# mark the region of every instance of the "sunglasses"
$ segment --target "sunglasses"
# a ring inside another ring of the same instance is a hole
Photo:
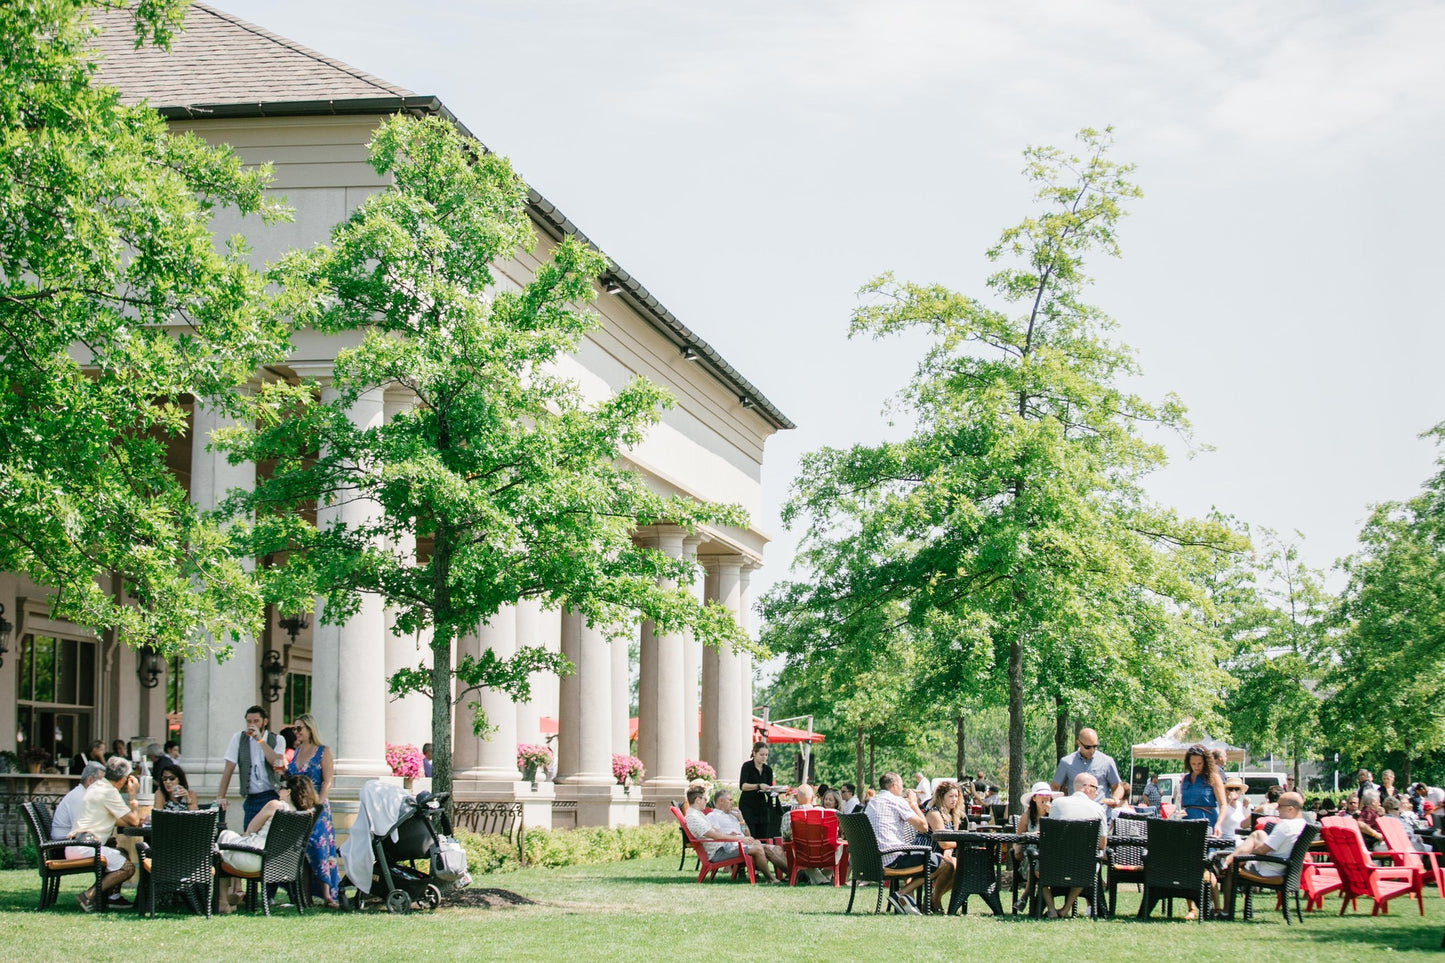
[[[1098,748],[1099,743],[1091,744],[1082,744],[1078,744],[1080,749],[1084,749],[1093,750]]]

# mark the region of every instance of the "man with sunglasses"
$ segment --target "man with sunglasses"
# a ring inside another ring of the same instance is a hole
[[[1128,788],[1121,778],[1115,760],[1099,750],[1099,738],[1094,729],[1085,728],[1080,730],[1076,740],[1076,751],[1061,758],[1051,781],[1052,788],[1067,795],[1072,793],[1076,776],[1087,773],[1093,777],[1099,788],[1096,801],[1110,810],[1122,805]]]

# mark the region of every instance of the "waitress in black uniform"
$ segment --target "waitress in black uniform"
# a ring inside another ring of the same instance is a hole
[[[742,765],[739,780],[739,810],[750,834],[757,838],[769,838],[769,808],[778,804],[768,791],[774,787],[774,772],[767,762],[769,752],[768,743],[760,741],[753,745],[751,758]]]

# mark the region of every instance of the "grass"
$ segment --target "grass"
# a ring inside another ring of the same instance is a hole
[[[991,917],[976,899],[966,917],[906,917],[845,914],[847,888],[750,886],[721,881],[700,886],[677,870],[675,857],[560,869],[535,869],[481,877],[472,886],[507,889],[537,901],[539,905],[492,909],[449,908],[397,918],[384,913],[344,914],[317,911],[299,919],[289,908],[270,921],[241,914],[209,921],[175,914],[148,921],[128,911],[92,917],[76,909],[77,879],[65,881],[59,906],[42,914],[35,911],[39,882],[33,871],[0,872],[0,946],[7,958],[31,960],[139,960],[158,956],[221,960],[290,956],[299,951],[305,958],[554,960],[581,953],[598,960],[757,959],[779,954],[806,959],[875,959],[931,952],[941,959],[1029,960],[1089,957],[1126,961],[1293,959],[1356,961],[1373,952],[1439,954],[1445,903],[1429,889],[1423,919],[1413,904],[1397,898],[1388,917],[1370,917],[1367,910],[1338,917],[1339,900],[1330,896],[1324,913],[1307,914],[1304,924],[1286,927],[1277,913],[1265,912],[1253,922],[1189,923],[1157,919],[1144,923],[1123,915],[1138,908],[1132,887],[1120,893],[1120,919],[1049,921]],[[860,891],[859,902],[870,911],[873,901]]]

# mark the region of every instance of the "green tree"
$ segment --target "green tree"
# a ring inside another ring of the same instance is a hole
[[[1414,759],[1445,746],[1445,676],[1438,670],[1445,655],[1445,457],[1438,457],[1439,471],[1427,481],[1421,494],[1405,502],[1387,502],[1375,507],[1361,532],[1359,550],[1342,564],[1349,580],[1340,598],[1338,620],[1341,630],[1332,644],[1334,667],[1325,680],[1332,691],[1323,710],[1325,728],[1341,748],[1360,758],[1396,750],[1404,755],[1402,782],[1409,783]],[[1438,445],[1445,439],[1444,422],[1427,433]]]
[[[268,384],[259,397],[258,430],[237,429],[229,438],[237,457],[276,464],[235,507],[257,513],[255,553],[285,555],[269,573],[268,592],[292,607],[324,595],[326,621],[343,622],[356,610],[362,593],[376,593],[395,609],[398,635],[431,628],[432,666],[403,670],[391,679],[392,693],[421,692],[432,697],[435,786],[450,789],[453,703],[486,686],[525,699],[529,671],[565,669],[561,658],[531,645],[502,660],[489,651],[452,662],[452,643],[508,605],[529,597],[571,608],[600,626],[623,626],[639,611],[665,631],[689,628],[710,645],[746,642],[730,613],[718,605],[698,606],[685,588],[665,590],[657,583],[691,584],[690,564],[633,544],[634,527],[663,521],[686,526],[743,522],[740,510],[654,494],[638,474],[619,466],[622,453],[639,442],[669,399],[664,391],[639,377],[596,405],[587,403],[577,385],[555,373],[555,365],[598,322],[578,305],[589,300],[605,258],[572,238],[563,240],[520,289],[500,290],[492,267],[532,243],[525,186],[502,157],[481,153],[444,120],[397,117],[381,125],[370,144],[371,165],[394,181],[394,189],[369,197],[324,245],[286,257],[275,273],[298,324],[326,333],[363,332],[360,346],[339,352],[324,403],[314,402],[312,385]],[[355,425],[347,415],[363,393],[404,386],[417,404],[382,426]],[[314,501],[320,508],[359,502],[369,510],[317,526],[298,508]],[[482,733],[487,723],[478,709],[474,726]],[[401,551],[413,538],[422,551]]]
[[[807,455],[784,515],[790,524],[806,516],[805,544],[856,543],[849,556],[872,563],[852,566],[843,581],[811,570],[799,594],[828,593],[873,605],[896,601],[931,662],[956,665],[959,686],[980,672],[974,650],[987,652],[988,672],[1005,683],[1009,713],[1009,783],[1015,805],[1023,787],[1026,703],[1030,692],[1091,708],[1138,696],[1130,674],[1141,666],[1173,663],[1168,697],[1211,700],[1214,692],[1189,684],[1190,672],[1211,672],[1215,653],[1208,633],[1165,631],[1164,626],[1196,621],[1208,606],[1193,565],[1179,559],[1181,546],[1235,547],[1233,536],[1216,523],[1188,520],[1148,503],[1139,480],[1166,460],[1162,447],[1141,434],[1145,426],[1187,434],[1184,407],[1173,397],[1156,406],[1122,389],[1119,382],[1138,373],[1130,351],[1106,338],[1113,322],[1082,300],[1087,253],[1118,254],[1115,230],[1126,200],[1139,196],[1128,166],[1109,161],[1110,132],[1084,130],[1081,157],[1048,147],[1026,150],[1025,175],[1038,186],[1039,213],[1004,231],[989,259],[1006,262],[987,281],[998,301],[1021,308],[1017,315],[939,286],[904,283],[886,274],[866,286],[851,332],[879,338],[917,330],[933,339],[900,403],[915,420],[913,435],[899,442]]]
[[[117,0],[101,5],[78,0],[0,4],[0,410],[0,570],[19,571],[55,589],[54,608],[64,618],[115,632],[122,641],[198,656],[203,630],[222,638],[256,628],[262,605],[225,528],[189,505],[185,486],[166,467],[166,445],[188,433],[187,396],[226,408],[259,365],[282,355],[286,328],[267,311],[260,278],[247,267],[239,240],[218,252],[209,229],[211,211],[220,204],[272,218],[280,212],[262,198],[269,170],[243,168],[235,156],[191,136],[172,136],[153,110],[121,105],[116,91],[95,86],[88,9],[127,6]],[[137,43],[166,45],[186,6],[177,0],[142,0],[132,8]],[[117,576],[124,588],[102,589],[103,576]]]

